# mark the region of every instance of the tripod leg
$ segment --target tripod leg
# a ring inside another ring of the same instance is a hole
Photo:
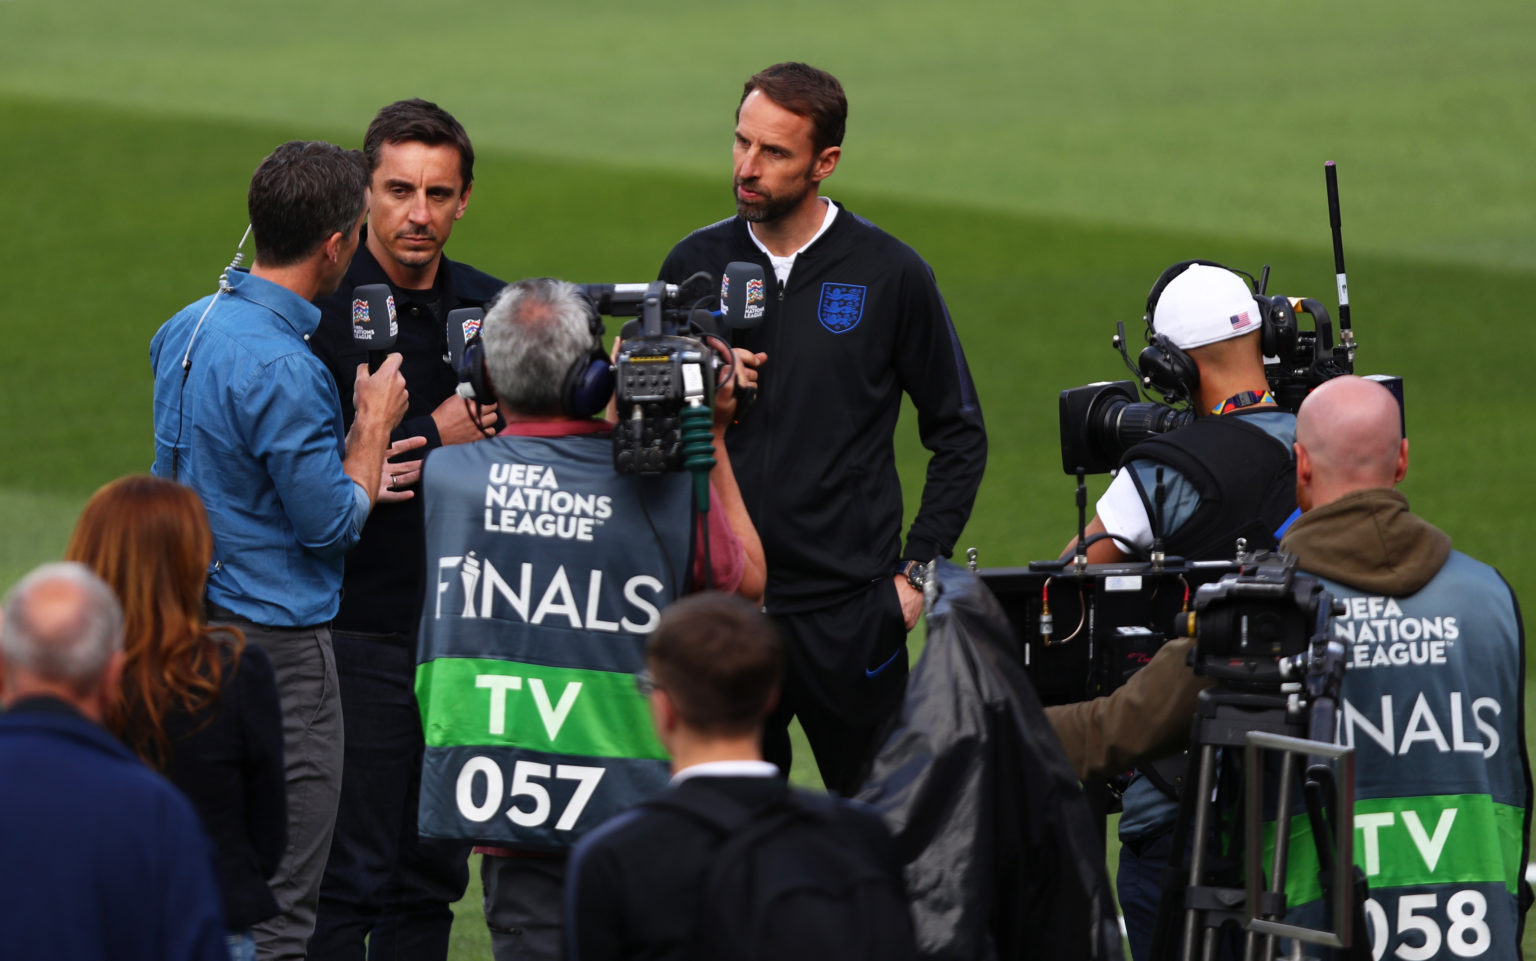
[[[1297,777],[1296,755],[1286,752],[1281,755],[1281,767],[1279,782],[1269,891],[1283,893],[1288,855],[1293,787]],[[1274,935],[1265,935],[1263,958],[1273,958],[1276,946]],[[1283,917],[1266,916],[1265,920],[1283,920]],[[1249,857],[1257,857],[1259,852],[1249,852]]]
[[[1199,772],[1194,801],[1194,816],[1191,860],[1187,883],[1189,887],[1197,887],[1203,883],[1210,818],[1211,795],[1214,783],[1217,748],[1213,745],[1203,745],[1199,753]],[[1196,935],[1199,928],[1199,912],[1196,908],[1190,907],[1185,910],[1183,943],[1181,949],[1181,961],[1191,961],[1197,940]]]

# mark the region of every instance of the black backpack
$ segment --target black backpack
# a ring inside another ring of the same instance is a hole
[[[824,958],[840,961],[901,961],[917,957],[911,916],[900,876],[886,865],[835,797],[791,790],[765,807],[752,808],[718,791],[674,793],[646,803],[684,813],[714,829],[720,839],[703,879],[696,924],[687,955],[697,961],[817,961]]]

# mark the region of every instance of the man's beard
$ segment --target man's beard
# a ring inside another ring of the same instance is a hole
[[[777,221],[796,208],[804,199],[811,190],[808,184],[795,194],[776,196],[764,193],[759,200],[751,202],[744,201],[735,193],[738,187],[747,186],[756,192],[761,189],[756,181],[733,181],[733,198],[736,202],[737,213],[743,220],[754,223],[767,223]]]
[[[430,264],[439,253],[440,249],[420,249],[405,247],[393,247],[388,250],[390,256],[402,266],[409,268],[419,268]],[[416,233],[407,232],[397,234],[396,238],[402,240],[409,238],[435,241],[435,236],[427,232]]]

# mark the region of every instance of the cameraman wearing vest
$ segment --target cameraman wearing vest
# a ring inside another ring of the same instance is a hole
[[[734,381],[717,391],[707,514],[694,500],[690,474],[620,475],[614,470],[611,424],[594,416],[605,409],[613,387],[601,320],[574,284],[546,278],[519,281],[502,291],[484,316],[480,358],[465,352],[495,393],[506,428],[494,439],[432,451],[424,470],[428,579],[417,686],[428,743],[423,775],[422,834],[498,841],[481,863],[485,911],[496,959],[559,958],[566,852],[580,832],[666,786],[668,770],[631,677],[643,664],[645,638],[665,606],[683,594],[708,587],[759,600],[766,580],[761,543],[742,502],[722,437],[734,410]]]
[[[1329,380],[1306,397],[1297,416],[1297,499],[1304,512],[1279,545],[1346,606],[1332,628],[1349,653],[1340,702],[1339,742],[1355,748],[1355,862],[1364,869],[1372,893],[1364,914],[1374,957],[1520,959],[1524,916],[1532,897],[1524,878],[1529,854],[1531,782],[1525,740],[1523,628],[1516,598],[1497,570],[1452,549],[1450,536],[1411,512],[1406,498],[1394,489],[1408,470],[1408,443],[1402,434],[1401,408],[1387,388],[1352,375]],[[1287,884],[1288,903],[1300,923],[1317,923],[1324,916],[1316,880],[1293,866]],[[1293,824],[1292,852],[1311,851],[1313,842],[1301,818]]]
[[[1234,556],[1239,536],[1254,550],[1275,547],[1280,529],[1294,511],[1294,414],[1277,407],[1267,385],[1261,348],[1262,306],[1238,274],[1206,261],[1186,261],[1164,270],[1149,294],[1146,314],[1154,364],[1142,366],[1165,395],[1188,397],[1197,416],[1192,424],[1137,444],[1126,452],[1084,535],[1106,532],[1124,540],[1100,538],[1086,552],[1091,563],[1107,563],[1129,558],[1132,546],[1145,552],[1159,536],[1166,554],[1199,561]],[[1117,886],[1134,961],[1147,959],[1160,895],[1159,878],[1169,858],[1178,805],[1168,779],[1139,771],[1124,794],[1119,833],[1122,845]],[[1047,714],[1075,766],[1087,751],[1101,747],[1102,733],[1092,722],[1100,700],[1047,708]],[[1169,718],[1176,739],[1187,736],[1197,689],[1187,691],[1138,686],[1146,695],[1141,718]],[[1159,729],[1153,724],[1143,724],[1144,733]]]
[[[1296,495],[1303,512],[1279,545],[1345,605],[1345,614],[1334,619],[1334,636],[1349,648],[1340,706],[1339,742],[1356,749],[1355,856],[1372,890],[1365,917],[1374,957],[1514,959],[1520,957],[1524,915],[1532,899],[1524,877],[1529,855],[1531,785],[1525,742],[1523,628],[1514,594],[1496,570],[1452,549],[1449,536],[1410,511],[1405,497],[1394,489],[1407,473],[1408,453],[1398,403],[1384,387],[1360,377],[1342,376],[1320,385],[1301,405],[1296,427]],[[1178,639],[1164,645],[1150,663],[1110,696],[1046,710],[1079,776],[1102,776],[1186,747],[1196,695],[1211,682],[1192,673],[1184,661],[1192,640]],[[1286,887],[1292,922],[1318,926],[1324,916],[1317,880],[1292,863]],[[1314,847],[1304,818],[1295,821],[1290,844],[1293,857]]]

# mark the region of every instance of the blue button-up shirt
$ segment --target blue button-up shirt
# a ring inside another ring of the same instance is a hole
[[[257,623],[274,626],[300,626],[328,622],[337,612],[345,552],[356,544],[369,509],[369,495],[343,471],[344,436],[336,385],[324,365],[312,354],[306,342],[320,319],[320,310],[286,288],[243,272],[230,272],[231,293],[219,295],[193,341],[193,332],[211,298],[193,303],[163,325],[151,342],[150,355],[154,376],[155,474],[186,483],[202,497],[213,532],[214,552],[207,599]],[[190,341],[190,368],[182,371]]]

